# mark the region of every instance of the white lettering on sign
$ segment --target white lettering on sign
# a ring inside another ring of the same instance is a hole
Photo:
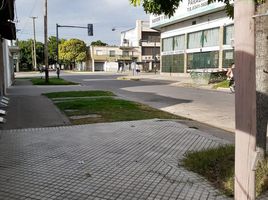
[[[188,12],[194,10],[208,5],[208,0],[188,0],[188,4],[187,9]]]
[[[160,16],[159,16],[153,19],[152,22],[152,23],[156,23],[161,21],[165,19],[168,19],[168,16],[162,15]]]

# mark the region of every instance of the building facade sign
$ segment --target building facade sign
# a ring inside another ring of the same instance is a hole
[[[208,1],[206,0],[188,0],[187,11],[189,12],[196,9],[203,7],[208,5]]]
[[[208,5],[208,0],[183,0],[180,4],[173,16],[169,18],[168,16],[163,15],[157,16],[153,16],[153,14],[150,18],[150,24],[151,28],[160,28],[164,26],[166,26],[170,24],[174,24],[174,22],[178,22],[186,20],[191,18],[200,16],[201,15],[207,14],[220,10],[224,9],[225,5],[225,4],[221,2],[217,2],[209,4]]]

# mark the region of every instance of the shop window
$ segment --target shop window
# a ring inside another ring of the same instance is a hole
[[[185,42],[185,36],[183,35],[179,35],[181,36],[175,36],[173,42],[174,40],[174,50],[184,50]]]
[[[218,46],[219,44],[219,28],[215,28],[215,29],[204,30],[203,33],[203,38],[202,36],[203,43],[203,47],[205,47]]]
[[[226,26],[224,29],[224,44],[227,45],[232,45],[232,40],[234,37],[234,25],[228,25],[230,26]]]
[[[224,68],[228,68],[233,62],[234,64],[234,50],[224,50],[223,53],[223,66]]]
[[[162,56],[162,72],[171,73],[183,73],[184,71],[184,54],[179,54],[175,55],[168,55]]]
[[[162,41],[162,46],[163,48],[162,47],[163,52],[170,51],[174,50],[173,49],[173,37],[169,38],[164,38]]]
[[[218,46],[219,44],[219,28],[215,28],[213,29],[209,29],[188,34],[188,49],[199,48],[205,47]]]
[[[198,31],[200,32],[196,32],[188,34],[188,47],[189,49],[196,48],[201,48],[202,46],[202,31]]]
[[[195,53],[191,53],[187,55],[187,68],[190,69],[201,69],[214,68],[218,68],[219,62],[219,53],[218,51],[214,51],[212,52],[205,52]]]

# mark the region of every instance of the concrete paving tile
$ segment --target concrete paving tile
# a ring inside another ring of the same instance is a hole
[[[0,182],[1,186],[0,195],[16,200],[17,196],[34,199],[99,199],[103,200],[118,199],[193,199],[200,200],[204,199],[211,200],[223,198],[228,199],[201,177],[184,169],[178,165],[179,161],[187,151],[200,149],[225,144],[229,142],[189,128],[174,121],[162,121],[157,119],[138,121],[110,123],[65,127],[0,131]],[[10,194],[15,196],[8,196]]]

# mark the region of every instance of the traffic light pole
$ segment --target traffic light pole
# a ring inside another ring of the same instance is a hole
[[[45,50],[44,48],[45,62],[45,80],[47,84],[49,81],[49,71],[48,66],[49,68],[48,63],[48,30],[47,23],[48,17],[47,19],[48,10],[47,12],[48,5],[47,0],[45,0],[45,4],[44,19],[44,44]]]
[[[93,26],[92,24],[88,24],[88,26],[86,27],[82,26],[78,26],[62,25],[56,24],[56,38],[57,48],[56,47],[57,54],[57,63],[56,63],[58,66],[59,62],[59,36],[58,29],[61,28],[73,28],[88,29],[88,34],[89,36],[93,36]]]

